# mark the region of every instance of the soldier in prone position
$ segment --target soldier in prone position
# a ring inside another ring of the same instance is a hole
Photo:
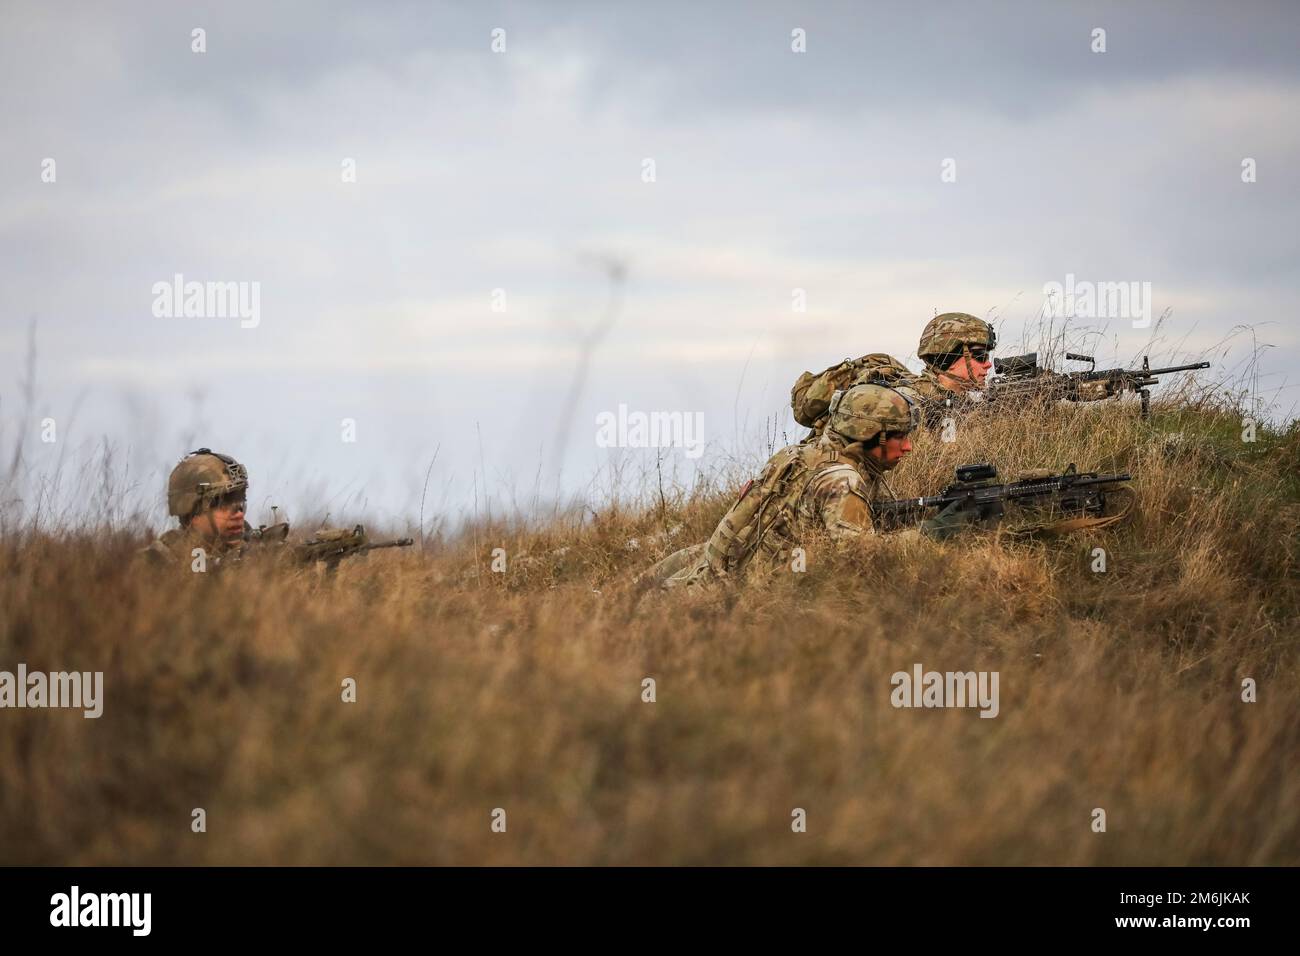
[[[819,373],[804,372],[792,388],[792,409],[797,422],[814,429],[808,440],[815,440],[826,426],[830,399],[834,392],[859,384],[907,385],[920,398],[925,425],[937,428],[945,415],[968,405],[970,392],[983,390],[992,362],[990,354],[996,346],[996,334],[989,324],[972,315],[964,313],[944,313],[931,320],[922,332],[917,352],[925,367],[921,373],[913,373],[899,361],[884,353],[872,353],[856,359],[848,359]]]
[[[641,581],[669,588],[741,576],[756,557],[771,567],[786,560],[807,529],[822,529],[835,541],[874,533],[870,508],[886,472],[894,468],[911,450],[910,434],[921,421],[920,398],[907,386],[892,388],[867,383],[833,394],[825,427],[819,437],[779,450],[766,464],[758,477],[747,483],[708,541],[668,555],[642,575]],[[942,537],[952,520],[941,515],[921,524],[921,530]]]

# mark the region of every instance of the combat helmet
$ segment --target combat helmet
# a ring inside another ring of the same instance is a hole
[[[245,467],[230,456],[200,448],[185,456],[171,472],[168,483],[168,513],[183,520],[194,516],[203,504],[229,493],[247,490],[248,476]]]
[[[964,345],[981,346],[992,352],[996,346],[996,333],[989,324],[975,316],[965,313],[945,313],[936,316],[926,325],[921,335],[917,353],[919,358],[928,364],[936,357],[961,353]]]
[[[883,432],[910,432],[919,426],[921,419],[920,396],[908,386],[888,387],[876,384],[862,384],[835,393],[830,402],[828,429],[852,441],[869,441]]]

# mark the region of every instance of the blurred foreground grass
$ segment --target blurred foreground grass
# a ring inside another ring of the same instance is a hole
[[[735,489],[699,490],[544,522],[485,525],[425,553],[378,552],[337,573],[233,573],[174,583],[132,573],[129,559],[144,533],[8,534],[0,544],[0,669],[104,671],[104,716],[88,721],[78,711],[0,710],[0,862],[8,864],[1300,864],[1300,668],[1297,658],[1300,431],[1264,432],[1247,444],[1230,410],[1164,406],[1145,424],[1126,403],[1030,412],[1015,421],[970,419],[950,446],[926,435],[891,481],[899,495],[935,490],[964,462],[993,460],[1007,476],[1034,466],[1132,470],[1139,509],[1122,528],[1046,542],[1015,542],[988,532],[942,545],[877,538],[845,550],[810,541],[808,569],[695,595],[642,593],[629,581],[659,555],[707,536]],[[920,662],[927,670],[999,671],[1001,711],[893,709],[889,675]],[[491,573],[491,548],[506,549],[507,573]],[[807,833],[791,832],[792,809],[807,810]],[[1257,681],[1258,703],[1241,702],[1245,677]],[[191,810],[206,810],[207,832],[191,832]],[[1095,547],[1107,550],[1108,572],[1092,572]],[[491,832],[493,809],[506,810],[507,832]],[[357,703],[341,701],[341,683],[355,678]],[[1092,832],[1093,808],[1106,810],[1107,832]],[[643,679],[655,679],[656,702],[642,702]]]

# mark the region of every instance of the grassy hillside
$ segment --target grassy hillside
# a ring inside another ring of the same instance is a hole
[[[1024,412],[1013,419],[967,420],[951,445],[927,435],[890,481],[898,495],[931,492],[949,480],[955,464],[993,460],[1007,476],[1037,466],[1133,471],[1137,511],[1119,528],[1036,542],[985,532],[942,544],[883,537],[838,550],[813,539],[806,573],[781,570],[738,587],[691,594],[643,592],[629,581],[659,555],[707,536],[735,488],[673,493],[542,522],[480,527],[422,552],[380,552],[347,564],[338,574],[253,570],[174,581],[132,573],[129,558],[144,536],[89,531],[58,537],[10,531],[0,545],[0,669],[105,671],[104,715],[96,721],[68,711],[0,710],[0,863],[385,864],[1300,864],[1300,430],[1262,431],[1244,443],[1239,412],[1179,401],[1142,423],[1130,403]],[[1000,715],[891,707],[890,675],[917,663],[931,670],[1000,672]],[[208,832],[191,832],[191,810],[205,808]],[[494,547],[506,549],[507,572],[490,571]],[[793,809],[807,811],[807,833],[791,832]],[[1258,702],[1242,702],[1242,679],[1256,681]],[[493,809],[506,810],[506,833],[491,832]],[[356,680],[357,702],[341,701],[341,682]],[[1092,832],[1094,807],[1106,810],[1106,833]],[[1107,572],[1092,571],[1096,547],[1107,551]],[[654,678],[656,702],[642,702],[644,678]]]

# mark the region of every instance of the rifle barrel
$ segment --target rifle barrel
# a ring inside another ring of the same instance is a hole
[[[1207,361],[1198,363],[1160,368],[1140,370],[1142,374],[1150,376],[1165,374],[1170,374],[1183,371],[1205,369],[1210,367],[1210,363]]]
[[[1183,365],[1158,368],[1128,369],[1119,368],[1100,371],[1065,373],[1068,377],[1086,381],[1095,381],[1113,378],[1142,378],[1185,371],[1209,368],[1210,362],[1202,362]]]

